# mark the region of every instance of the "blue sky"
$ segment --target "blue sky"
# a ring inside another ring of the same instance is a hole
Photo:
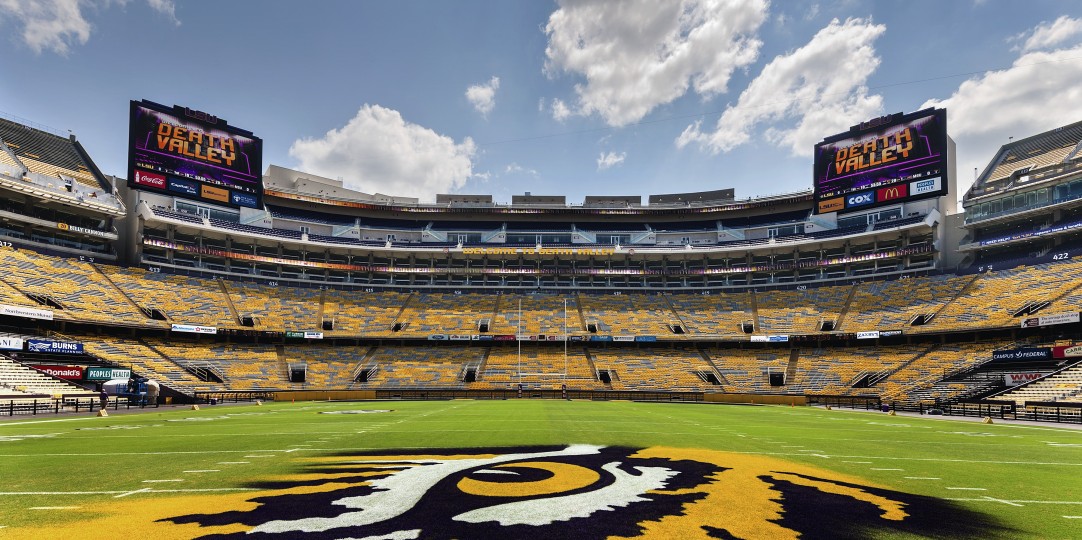
[[[958,145],[960,192],[1009,137],[1023,137],[1082,119],[1082,5],[1075,1],[874,1],[800,2],[748,0],[726,2],[630,0],[618,2],[557,1],[293,2],[270,0],[1,0],[0,112],[76,134],[105,173],[126,176],[127,104],[132,98],[183,105],[217,115],[264,138],[264,161],[344,180],[353,189],[434,200],[435,193],[490,193],[501,203],[518,193],[563,194],[576,203],[589,194],[639,195],[735,188],[738,199],[809,189],[813,143],[868,118],[935,105],[948,108],[948,129]]]

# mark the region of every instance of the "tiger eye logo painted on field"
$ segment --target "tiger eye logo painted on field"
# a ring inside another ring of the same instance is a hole
[[[711,451],[664,448],[637,449],[573,445],[564,447],[467,449],[418,454],[390,452],[305,458],[302,472],[250,485],[260,491],[233,510],[221,507],[210,513],[178,515],[157,521],[158,526],[169,522],[203,538],[363,538],[368,539],[547,538],[603,539],[608,538],[866,538],[884,534],[987,539],[1007,532],[988,517],[946,501],[889,490],[850,476],[768,457]]]

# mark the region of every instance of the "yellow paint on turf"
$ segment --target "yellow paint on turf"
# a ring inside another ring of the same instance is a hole
[[[239,533],[247,532],[252,527],[237,523],[219,526],[203,527],[197,524],[177,524],[167,520],[181,515],[200,514],[214,514],[226,511],[252,512],[261,505],[251,500],[263,497],[291,494],[309,494],[330,492],[355,487],[366,483],[329,483],[315,486],[303,486],[282,490],[252,491],[224,494],[159,497],[119,502],[111,497],[104,502],[84,505],[81,509],[71,512],[87,516],[87,519],[60,524],[20,528],[9,528],[4,531],[4,539],[35,540],[46,538],[77,538],[81,540],[106,539],[116,539],[118,531],[138,531],[137,537],[159,540],[186,539],[205,535]]]
[[[458,482],[457,487],[462,491],[471,495],[502,497],[526,497],[557,494],[591,485],[599,480],[600,476],[597,472],[584,467],[571,464],[554,462],[518,462],[513,464],[499,465],[493,468],[532,468],[551,472],[554,476],[542,480],[523,482],[490,482],[468,478],[464,478]]]
[[[653,493],[671,495],[697,493],[705,495],[705,499],[685,505],[683,514],[666,516],[659,520],[642,523],[645,532],[638,538],[678,537],[682,539],[712,539],[702,527],[707,526],[725,530],[737,538],[767,538],[781,540],[796,540],[800,534],[777,523],[782,517],[782,494],[759,477],[764,476],[814,487],[822,491],[840,494],[877,505],[888,519],[899,519],[905,516],[900,504],[856,489],[829,483],[836,482],[867,484],[864,480],[800,464],[767,457],[704,450],[655,447],[640,451],[631,457],[638,458],[658,458],[674,460],[691,460],[715,464],[728,469],[712,476],[712,482],[693,488],[678,490],[658,490]],[[794,476],[794,473],[829,480],[821,482]]]

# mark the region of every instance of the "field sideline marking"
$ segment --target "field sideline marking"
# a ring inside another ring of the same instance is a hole
[[[0,427],[16,426],[20,425],[37,424],[43,423],[64,422],[96,419],[96,417],[91,416],[87,417],[70,418],[47,420],[25,421],[13,421],[0,423]]]
[[[223,462],[218,462],[218,464],[248,464],[251,462],[245,461],[227,461]]]
[[[206,469],[202,470],[186,470],[181,472],[188,473],[203,473],[216,472],[220,472],[220,470],[212,469]]]
[[[131,495],[139,493],[151,491],[153,489],[149,487],[131,491],[114,496],[114,498],[122,498]]]
[[[69,457],[92,456],[109,456],[132,455],[160,455],[193,454],[197,455],[208,454],[233,453],[272,452],[290,452],[294,450],[270,449],[260,449],[256,450],[215,450],[193,451],[171,451],[149,452],[120,452],[78,453],[48,453],[26,454],[0,454],[0,457],[30,457],[55,456]]]
[[[1002,500],[985,496],[980,498],[944,498],[943,500],[962,502],[997,502],[1007,504],[1011,504],[1015,506],[1022,506],[1025,504],[1043,504],[1066,505],[1082,505],[1082,501],[1059,501],[1037,500]]]
[[[56,510],[71,509],[75,509],[82,508],[79,506],[42,506],[40,507],[31,507],[27,509],[32,510]]]
[[[104,491],[75,491],[65,492],[61,491],[17,492],[0,492],[0,496],[31,496],[52,495],[56,496],[77,495],[112,495],[128,493],[130,491],[122,490],[106,490]],[[180,489],[162,489],[144,488],[138,492],[155,493],[183,493],[206,492],[237,491],[257,491],[257,488],[202,488]]]
[[[917,480],[941,480],[941,478],[937,477],[902,477],[906,479]]]
[[[1019,504],[1014,502],[995,498],[986,496],[983,497],[983,498],[993,502],[997,502],[1017,507],[1021,507],[1025,505]]]

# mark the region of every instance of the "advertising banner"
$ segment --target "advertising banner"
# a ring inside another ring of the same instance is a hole
[[[205,334],[217,334],[217,327],[210,327],[193,325],[179,324],[171,324],[171,330],[175,332]]]
[[[590,341],[603,342],[610,342],[614,341],[613,336],[605,335],[590,335]]]
[[[85,373],[86,381],[106,381],[116,379],[128,379],[131,375],[131,370],[124,368],[100,367],[87,367]]]
[[[657,337],[655,336],[636,336],[635,339],[636,342],[655,342],[657,341]]]
[[[769,341],[768,336],[758,335],[751,335],[750,337],[750,341],[753,342],[767,342]]]
[[[24,342],[22,338],[12,337],[0,337],[0,350],[8,350],[21,351],[24,347]]]
[[[46,320],[53,320],[53,311],[48,310],[44,310],[26,307],[0,304],[0,315],[12,316],[26,318]]]
[[[880,331],[865,331],[863,332],[857,332],[856,339],[878,339],[880,336]]]
[[[1072,345],[1070,346],[1057,346],[1052,348],[1053,358],[1065,358],[1082,357],[1082,345]]]
[[[1004,374],[1005,384],[1008,386],[1016,386],[1033,381],[1047,374],[1046,373],[1040,372],[1026,372],[1022,373],[1010,373]]]
[[[46,353],[71,354],[84,354],[83,344],[76,342],[67,342],[50,340],[31,339],[26,340],[28,352]]]
[[[1027,318],[1020,323],[1023,328],[1030,327],[1039,327],[1062,324],[1080,323],[1080,312],[1065,312]]]
[[[307,331],[302,334],[305,339],[324,339],[324,334],[321,332],[317,332]]]
[[[635,341],[635,337],[626,335],[618,335],[613,337],[613,341],[622,342],[631,342]]]
[[[84,375],[84,368],[81,366],[69,366],[47,365],[32,365],[33,368],[48,374],[53,377],[66,380],[82,380]]]
[[[768,338],[768,342],[789,342],[789,335],[769,335]]]
[[[993,351],[993,361],[1046,360],[1053,358],[1052,353],[1052,349],[1047,347],[1038,347],[1036,348],[1025,348],[1001,350]]]

